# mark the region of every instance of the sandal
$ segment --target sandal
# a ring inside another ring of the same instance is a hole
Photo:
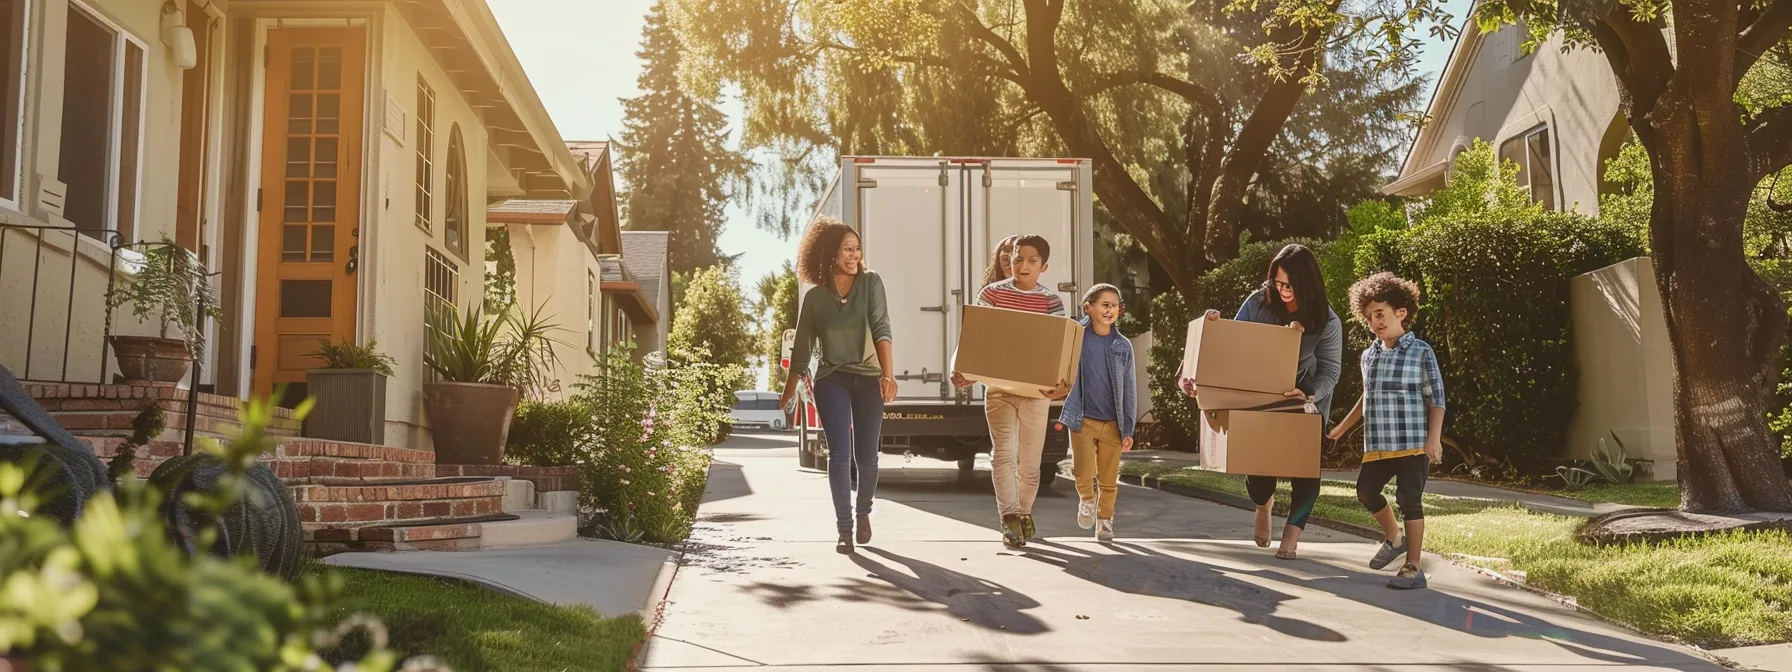
[[[1254,520],[1254,525],[1253,540],[1258,547],[1263,548],[1267,548],[1270,544],[1269,530],[1268,530],[1271,519],[1271,515],[1259,515]],[[1260,534],[1255,531],[1259,528],[1263,529]]]
[[[1275,552],[1274,557],[1283,560],[1297,560],[1297,554],[1295,550],[1287,549],[1280,549]]]

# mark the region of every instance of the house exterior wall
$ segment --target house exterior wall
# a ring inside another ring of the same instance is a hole
[[[0,329],[0,362],[22,377],[101,382],[117,369],[109,356],[101,357],[106,312],[103,303],[111,256],[110,248],[98,239],[66,232],[16,228],[6,230],[0,253]],[[135,232],[126,243],[173,236],[178,178],[182,74],[160,37],[160,3],[141,0],[94,0],[75,3],[143,48],[142,83],[136,172],[120,175],[118,195],[135,192],[126,202],[135,204]],[[68,14],[72,0],[30,0],[26,13],[25,78],[20,90],[24,124],[19,136],[17,198],[0,203],[0,223],[20,227],[69,227],[72,223],[39,204],[39,189],[60,176]],[[156,324],[139,325],[126,306],[117,313],[113,331],[120,334],[154,335]],[[129,282],[128,267],[119,281]]]
[[[1559,33],[1526,56],[1519,48],[1525,38],[1521,26],[1507,26],[1489,35],[1469,36],[1452,59],[1470,59],[1458,83],[1446,80],[1431,108],[1433,127],[1425,129],[1403,169],[1402,176],[1449,159],[1479,138],[1497,147],[1505,140],[1542,124],[1549,126],[1555,170],[1556,197],[1561,209],[1596,214],[1600,187],[1602,144],[1618,116],[1618,91],[1608,62],[1599,54],[1583,48],[1563,52],[1563,38]],[[1418,195],[1442,186],[1440,179],[1404,194]],[[1471,23],[1464,31],[1476,30]]]
[[[363,216],[363,228],[372,230],[373,238],[363,249],[359,332],[364,343],[371,339],[397,360],[394,379],[388,382],[386,445],[431,449],[422,399],[425,342],[424,288],[427,250],[434,250],[458,268],[455,303],[463,311],[477,307],[483,299],[485,210],[484,200],[490,156],[486,132],[477,115],[410,26],[393,10],[385,9],[372,51],[378,55],[368,98],[366,129],[369,145],[378,144],[364,177],[366,193],[379,194],[378,206]],[[434,187],[429,232],[415,222],[417,78],[421,77],[435,91]],[[445,174],[451,129],[458,125],[464,145],[468,184],[467,259],[450,250],[444,242]],[[403,143],[380,129],[388,91],[405,111]]]
[[[561,364],[555,376],[560,388],[547,394],[552,399],[564,398],[581,376],[596,373],[596,354],[603,350],[606,313],[601,308],[604,298],[600,293],[593,297],[587,297],[587,279],[601,276],[595,256],[570,227],[563,225],[508,224],[516,271],[515,291],[519,310],[531,311],[540,308],[549,322],[557,324],[563,329],[557,335],[561,342],[554,347]],[[591,326],[596,335],[589,340],[597,346],[588,349],[587,323],[588,299],[595,299],[600,307]]]
[[[1673,362],[1665,320],[1650,257],[1639,257],[1574,278],[1571,283],[1571,310],[1575,352],[1579,369],[1578,396],[1580,403],[1571,422],[1565,457],[1588,460],[1601,441],[1616,435],[1632,458],[1652,460],[1652,477],[1657,480],[1673,480],[1677,474],[1676,438],[1673,423]]]

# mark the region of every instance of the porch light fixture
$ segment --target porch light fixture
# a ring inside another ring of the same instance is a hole
[[[197,66],[197,55],[195,39],[191,29],[186,26],[185,11],[171,0],[164,3],[161,10],[161,40],[170,50],[170,55],[178,67],[183,70],[189,70]]]

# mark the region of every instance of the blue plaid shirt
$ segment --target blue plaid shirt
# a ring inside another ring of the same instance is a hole
[[[1430,345],[1409,332],[1401,337],[1394,348],[1388,349],[1378,338],[1362,353],[1361,364],[1364,386],[1364,461],[1398,458],[1422,453],[1427,439],[1429,408],[1445,408],[1444,386],[1435,353]]]

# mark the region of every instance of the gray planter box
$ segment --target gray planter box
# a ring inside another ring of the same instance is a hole
[[[371,444],[383,444],[387,377],[369,369],[312,369],[307,371],[308,394],[316,399],[315,406],[304,421],[302,435],[309,438]]]

